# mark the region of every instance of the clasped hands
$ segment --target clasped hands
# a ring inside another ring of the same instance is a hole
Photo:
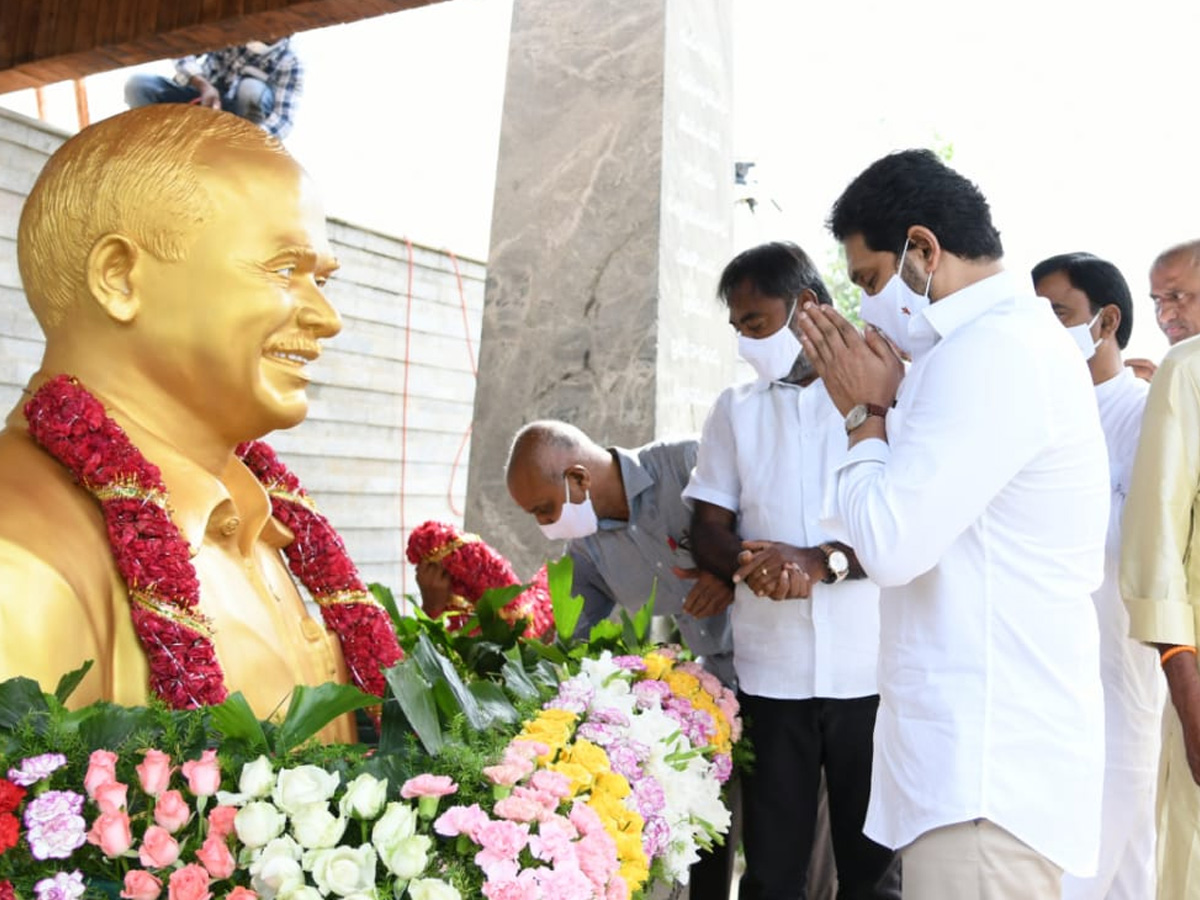
[[[809,302],[805,304],[799,316],[802,345],[806,355],[837,408],[844,417],[855,405],[868,403],[887,408],[894,403],[904,371],[903,363],[891,343],[873,325],[861,332],[832,306]]]
[[[826,576],[825,555],[817,548],[798,548],[787,544],[767,541],[744,541],[737,558],[738,568],[732,577],[733,585],[744,582],[756,595],[778,600],[810,597],[813,584]],[[725,610],[733,600],[733,586],[722,578],[704,570],[675,568],[674,572],[679,578],[696,580],[683,605],[684,611],[698,618],[713,616]]]

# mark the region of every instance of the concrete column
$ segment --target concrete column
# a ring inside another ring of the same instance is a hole
[[[733,372],[733,340],[725,309],[714,299],[716,279],[731,253],[733,216],[731,122],[731,0],[515,0],[493,217],[469,472],[466,525],[511,557],[520,575],[529,575],[553,549],[507,495],[502,469],[511,436],[524,422],[551,416],[572,422],[606,445],[634,446],[658,437],[698,434],[708,408]]]

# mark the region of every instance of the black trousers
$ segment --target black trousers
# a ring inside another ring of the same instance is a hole
[[[837,865],[838,900],[900,900],[899,856],[862,834],[869,795],[873,732],[878,696],[848,699],[781,700],[742,694],[738,695],[755,759],[752,771],[743,774],[743,839],[747,869],[739,884],[739,900],[804,900],[815,826],[818,791],[822,767],[826,778],[832,844]]]

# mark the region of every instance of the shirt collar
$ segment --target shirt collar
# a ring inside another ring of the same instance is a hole
[[[931,349],[938,341],[947,337],[956,330],[980,317],[1004,300],[1029,292],[1022,289],[1015,276],[1005,270],[965,287],[931,304],[923,311],[923,315],[914,322],[910,334],[914,342],[914,356]]]
[[[600,519],[600,528],[607,530],[612,530],[625,527],[634,520],[637,498],[652,487],[655,482],[648,470],[642,465],[634,452],[620,447],[608,448],[615,455],[620,468],[629,516],[629,520]]]

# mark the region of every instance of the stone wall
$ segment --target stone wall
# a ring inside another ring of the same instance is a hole
[[[329,234],[342,267],[326,291],[344,318],[343,332],[325,344],[323,355],[313,368],[309,418],[298,427],[270,438],[344,537],[365,578],[415,593],[411,569],[403,563],[403,542],[410,528],[429,518],[462,524],[485,271],[484,264],[330,219]],[[0,109],[0,411],[12,408],[41,358],[42,335],[23,297],[17,267],[15,242],[20,208],[45,160],[68,136],[36,121]]]

